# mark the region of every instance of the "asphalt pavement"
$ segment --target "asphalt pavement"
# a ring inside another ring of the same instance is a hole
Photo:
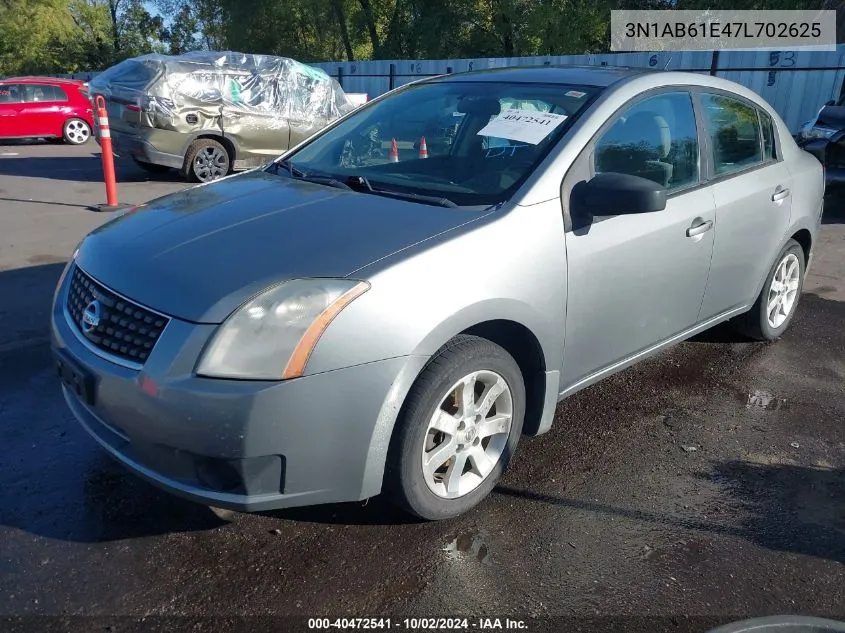
[[[0,146],[0,630],[118,631],[178,628],[174,617],[207,618],[198,630],[222,630],[242,616],[392,617],[394,624],[409,616],[471,616],[478,629],[477,616],[521,619],[548,630],[706,630],[714,624],[754,616],[790,613],[845,618],[845,204],[832,201],[826,210],[822,235],[795,322],[782,340],[769,344],[749,343],[722,326],[561,402],[551,433],[521,441],[513,466],[489,500],[462,518],[440,523],[415,522],[377,497],[365,502],[248,515],[214,510],[163,493],[114,464],[70,416],[51,366],[47,336],[48,305],[63,264],[82,237],[109,217],[84,208],[105,199],[98,148],[17,144]],[[131,164],[118,164],[120,202],[136,203],[186,187],[176,176],[149,176]],[[278,630],[307,626],[301,620],[267,620]]]

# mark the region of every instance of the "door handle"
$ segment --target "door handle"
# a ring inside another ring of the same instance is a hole
[[[687,229],[686,234],[687,237],[694,237],[702,234],[712,229],[713,227],[713,220],[708,220],[706,221],[691,227]]]
[[[791,193],[789,189],[787,188],[778,187],[775,192],[772,196],[772,201],[777,202],[785,199],[790,196]]]

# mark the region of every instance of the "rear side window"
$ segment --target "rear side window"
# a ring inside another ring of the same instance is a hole
[[[21,86],[17,84],[4,84],[0,86],[0,103],[19,103],[22,101],[21,92]]]
[[[763,162],[773,161],[776,157],[774,147],[774,137],[773,122],[770,116],[761,110],[758,111],[762,133],[763,145]]]
[[[637,103],[622,110],[618,118],[596,143],[594,154],[594,169],[596,173],[613,172],[639,176],[656,182],[671,191],[699,184],[699,151],[697,130],[693,106],[690,94],[686,92],[670,92],[660,94]]]
[[[67,101],[68,97],[62,88],[54,85],[46,84],[29,84],[23,86],[24,90],[24,102],[46,102]]]
[[[758,122],[757,109],[740,100],[721,95],[711,94],[702,94],[702,104],[713,148],[715,172],[720,175],[742,170],[762,163],[762,143],[760,126]]]

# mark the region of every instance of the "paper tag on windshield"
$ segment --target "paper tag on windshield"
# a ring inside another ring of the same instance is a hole
[[[532,110],[508,109],[503,111],[478,132],[478,135],[501,138],[528,143],[535,145],[540,143],[562,123],[566,120],[567,116],[559,114],[547,113]]]

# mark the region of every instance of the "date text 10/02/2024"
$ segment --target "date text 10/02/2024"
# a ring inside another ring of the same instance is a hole
[[[504,618],[405,618],[401,619],[381,618],[309,618],[308,623],[308,630],[383,630],[398,629],[414,631],[449,630],[461,631],[508,630],[528,630],[528,624],[523,620]]]

